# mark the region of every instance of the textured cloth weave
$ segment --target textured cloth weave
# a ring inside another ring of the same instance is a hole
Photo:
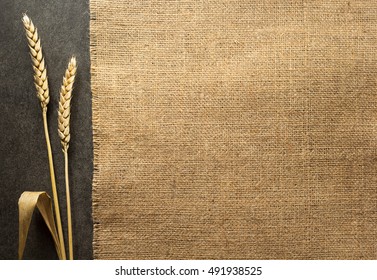
[[[377,84],[377,1],[317,1],[227,0],[205,1],[188,0],[178,1],[165,0],[149,1],[90,0],[91,16],[91,47],[95,167],[93,191],[94,241],[94,257],[100,259],[377,259]]]

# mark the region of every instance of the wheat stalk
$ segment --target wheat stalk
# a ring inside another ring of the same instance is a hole
[[[66,190],[67,208],[68,230],[69,254],[69,259],[73,260],[72,224],[71,215],[70,191],[69,187],[68,156],[68,152],[70,137],[70,115],[72,92],[77,68],[76,61],[75,57],[72,57],[68,65],[68,67],[63,78],[63,83],[61,87],[60,94],[59,106],[58,115],[58,133],[61,140],[64,155],[65,163],[65,176]]]
[[[34,72],[34,81],[37,92],[37,96],[40,101],[43,113],[43,117],[44,131],[46,140],[48,155],[50,174],[53,196],[55,213],[58,231],[59,240],[62,257],[62,259],[66,259],[66,257],[61,219],[55,176],[52,152],[48,129],[47,114],[47,106],[50,100],[48,84],[47,71],[44,58],[42,52],[41,41],[38,35],[37,29],[29,17],[24,13],[22,20],[25,30],[29,46]]]

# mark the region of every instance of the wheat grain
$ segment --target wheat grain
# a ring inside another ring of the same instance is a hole
[[[72,57],[68,65],[68,67],[63,78],[63,83],[61,87],[60,94],[59,106],[58,115],[58,131],[61,141],[64,150],[68,149],[69,145],[70,137],[70,115],[72,92],[73,86],[77,69],[75,57]]]
[[[41,45],[41,41],[38,35],[37,29],[34,25],[31,19],[24,13],[22,20],[25,30],[26,35],[28,42],[31,57],[34,71],[34,81],[37,92],[37,95],[40,101],[42,107],[47,111],[47,106],[50,100],[49,89],[48,84],[47,71]]]

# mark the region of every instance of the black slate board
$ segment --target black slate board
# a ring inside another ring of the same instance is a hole
[[[38,28],[47,65],[51,98],[48,114],[51,140],[53,147],[56,177],[59,190],[59,197],[64,225],[66,225],[63,158],[57,131],[57,108],[60,87],[65,69],[71,55],[76,55],[78,62],[78,71],[72,103],[72,135],[69,153],[70,157],[71,194],[73,215],[74,251],[76,259],[92,259],[92,239],[93,225],[91,215],[91,188],[93,165],[93,154],[91,112],[89,37],[89,5],[87,1],[59,0],[46,1],[38,0],[27,1],[15,0],[0,0],[0,38],[1,42],[0,53],[0,216],[0,259],[16,259],[18,244],[18,199],[23,191],[33,191],[46,190],[51,196],[51,189],[45,140],[43,130],[41,110],[33,83],[33,73],[26,40],[21,19],[25,11]],[[35,213],[33,219],[25,252],[25,259],[57,259],[51,238],[39,214]]]

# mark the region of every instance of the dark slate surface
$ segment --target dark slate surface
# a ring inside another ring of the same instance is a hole
[[[23,191],[33,191],[46,190],[51,196],[51,188],[46,147],[43,129],[41,109],[34,89],[31,63],[21,20],[22,13],[26,12],[38,28],[47,64],[51,97],[48,115],[51,141],[52,141],[62,217],[66,226],[63,158],[57,133],[57,105],[60,87],[65,69],[71,55],[76,55],[78,62],[78,72],[73,98],[70,155],[71,192],[73,216],[74,246],[75,258],[80,259],[92,259],[92,239],[91,194],[93,147],[92,141],[91,118],[90,66],[89,47],[89,5],[86,1],[68,0],[64,1],[58,0],[43,1],[39,0],[0,0],[0,36],[1,40],[0,55],[0,213],[0,259],[16,259],[18,244],[18,199]],[[25,251],[25,259],[57,259],[51,238],[40,215],[35,212]]]

